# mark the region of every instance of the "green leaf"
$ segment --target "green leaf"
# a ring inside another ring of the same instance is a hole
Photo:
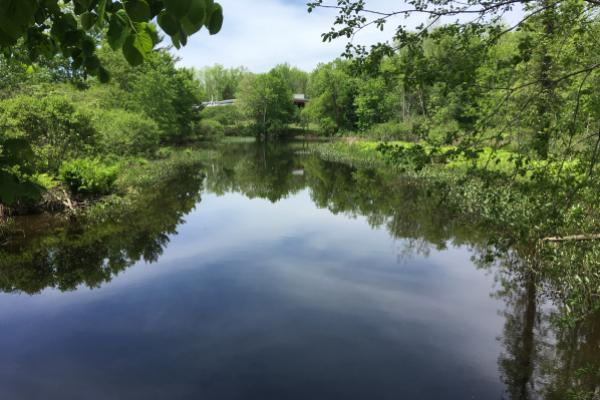
[[[186,16],[189,11],[191,6],[192,0],[163,0],[167,10],[168,11],[178,18],[182,18]]]
[[[139,25],[137,32],[130,33],[123,45],[123,54],[130,65],[135,66],[142,64],[146,58],[148,58],[152,51],[157,40],[156,32],[151,24],[143,23]]]
[[[104,67],[100,66],[98,70],[98,72],[97,76],[100,82],[103,83],[108,83],[110,80],[110,74]]]
[[[204,22],[206,15],[206,4],[204,0],[192,0],[191,6],[189,11],[186,17],[190,23],[194,25],[201,24]]]
[[[81,49],[85,56],[90,56],[94,54],[96,48],[96,44],[94,40],[94,39],[89,36],[87,36],[82,39],[81,44]]]
[[[162,0],[147,0],[151,10],[151,14],[153,18],[157,16],[164,8],[164,4]]]
[[[176,18],[172,14],[165,10],[161,12],[158,16],[157,20],[159,25],[163,30],[166,33],[171,36],[176,35],[180,30],[180,25]]]
[[[195,24],[191,22],[187,16],[181,20],[181,27],[184,33],[189,36],[195,33],[201,29],[203,25],[203,22],[197,23]]]
[[[182,30],[179,34],[179,40],[182,46],[186,46],[187,44],[187,37],[186,33]]]
[[[213,10],[210,16],[210,19],[207,26],[210,34],[211,35],[217,34],[221,29],[224,21],[223,12],[222,6],[218,3],[214,5]]]
[[[36,0],[0,0],[0,27],[4,34],[12,39],[17,39],[23,35],[33,20],[38,5]]]
[[[97,12],[98,16],[97,25],[100,29],[104,23],[104,21],[106,10],[107,0],[100,0],[97,7]]]
[[[179,38],[179,33],[178,33],[175,35],[171,36],[172,43],[175,47],[175,48],[179,50],[181,48],[181,44]]]
[[[95,75],[97,74],[100,67],[100,61],[97,56],[93,55],[90,57],[85,58],[84,63],[85,68],[87,73],[92,74],[90,75]]]
[[[126,38],[130,31],[129,25],[127,21],[127,16],[124,10],[120,10],[111,16],[109,23],[109,28],[107,34],[107,38],[110,46],[114,50],[121,48]]]
[[[81,16],[81,21],[82,27],[86,30],[88,30],[92,28],[97,21],[99,17],[94,13],[89,11],[84,13]]]
[[[151,11],[149,6],[146,0],[127,0],[125,3],[125,9],[132,21],[137,22],[146,22],[150,20],[151,16]]]
[[[79,15],[89,10],[91,6],[92,2],[92,0],[74,0],[74,11],[76,15]]]
[[[74,17],[70,14],[64,14],[59,18],[54,21],[51,31],[52,35],[59,39],[59,41],[64,41],[68,33],[73,31],[77,29],[77,22]]]

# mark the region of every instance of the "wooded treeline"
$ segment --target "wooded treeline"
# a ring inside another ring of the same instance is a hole
[[[254,76],[241,68],[222,74],[230,79],[209,79],[206,84],[212,88],[220,81],[226,87],[219,93],[212,92],[206,99],[239,98],[241,111],[257,125],[272,125],[272,130],[280,130],[282,124],[306,124],[323,135],[356,135],[388,140],[422,141],[438,145],[462,143],[473,147],[488,146],[509,149],[539,159],[584,155],[587,160],[596,160],[598,149],[600,84],[598,68],[600,21],[594,8],[589,3],[578,1],[557,2],[547,13],[533,14],[515,30],[507,31],[510,27],[499,22],[492,27],[475,24],[450,24],[431,29],[426,33],[408,32],[399,43],[385,54],[372,54],[366,58],[349,60],[339,59],[319,66],[313,71],[302,76],[302,72],[288,66],[280,66],[266,74]],[[289,97],[294,93],[306,93],[311,102],[301,113],[286,112],[277,98]],[[293,76],[286,74],[281,71],[294,71]],[[248,110],[248,104],[254,104],[255,109]]]
[[[452,157],[477,158],[481,154],[489,155],[486,165],[510,161],[511,173],[531,176],[550,172],[576,191],[593,180],[600,145],[598,49],[599,20],[593,3],[569,0],[529,10],[517,28],[505,25],[500,19],[489,23],[451,23],[427,29],[398,30],[391,45],[378,48],[368,55],[321,64],[310,74],[284,63],[264,74],[255,74],[242,67],[228,69],[219,65],[201,70],[178,69],[168,48],[145,53],[146,62],[134,67],[126,54],[115,52],[109,34],[96,36],[94,55],[114,79],[103,85],[81,64],[73,61],[71,52],[50,53],[29,64],[32,49],[25,40],[10,46],[10,54],[0,55],[0,89],[1,203],[8,204],[34,198],[61,182],[76,192],[108,193],[121,157],[155,157],[160,146],[181,144],[228,135],[268,137],[310,132],[328,136],[356,136],[379,140],[404,142],[403,146],[377,148],[398,164],[415,164],[418,170],[426,162],[446,161]],[[214,101],[232,98],[238,99],[234,107],[198,107],[202,101]],[[348,1],[338,7],[351,7],[351,14],[365,12],[363,1]],[[374,21],[341,19],[353,32]],[[301,92],[310,100],[304,108],[295,107],[291,98]]]
[[[166,48],[152,53],[143,65],[131,66],[122,54],[114,52],[105,42],[96,52],[103,64],[114,74],[110,83],[102,83],[97,79],[86,76],[86,72],[74,67],[67,58],[60,56],[31,65],[24,64],[18,57],[0,56],[0,134],[0,203],[26,210],[31,205],[38,205],[40,201],[59,202],[65,187],[75,195],[96,195],[110,193],[121,169],[126,168],[129,161],[142,158],[149,159],[162,157],[161,148],[193,142],[199,139],[199,83],[194,77],[192,71],[175,67],[176,60]]]

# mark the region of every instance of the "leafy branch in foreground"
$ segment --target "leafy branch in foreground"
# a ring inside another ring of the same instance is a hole
[[[51,59],[58,54],[70,59],[74,69],[83,69],[86,73],[96,76],[102,81],[109,80],[109,73],[102,65],[96,53],[97,44],[99,36],[105,36],[113,50],[121,50],[129,63],[133,66],[143,63],[160,40],[158,33],[152,21],[156,18],[161,28],[170,36],[175,47],[186,46],[188,37],[205,26],[211,35],[219,32],[223,23],[223,10],[221,5],[211,0],[0,0],[0,52],[9,57],[15,55],[15,47],[20,41],[27,52],[25,62],[31,63],[41,58]]]
[[[396,28],[394,40],[401,42],[411,37],[410,33],[415,31],[424,36],[435,23],[441,20],[448,22],[450,18],[455,18],[453,24],[475,24],[491,26],[498,26],[507,14],[514,11],[520,11],[520,17],[517,23],[507,28],[499,29],[497,33],[502,34],[516,29],[534,16],[548,10],[552,10],[568,2],[568,0],[491,0],[487,1],[479,0],[410,0],[403,2],[404,8],[388,11],[377,10],[368,8],[365,0],[337,0],[334,4],[330,4],[325,0],[316,0],[307,3],[309,14],[318,8],[333,9],[338,11],[333,27],[327,32],[322,35],[323,41],[330,41],[340,38],[352,38],[359,32],[369,26],[375,26],[382,31],[385,26],[392,18],[399,17],[409,18],[424,14],[428,20],[412,29],[405,24],[399,24]],[[592,0],[581,1],[591,7],[600,5],[600,1]],[[348,50],[365,50],[364,47],[350,44]],[[497,38],[497,35],[491,37]]]

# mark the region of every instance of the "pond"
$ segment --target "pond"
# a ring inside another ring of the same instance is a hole
[[[527,272],[527,248],[491,249],[486,227],[455,219],[442,200],[417,183],[388,173],[326,162],[305,154],[300,146],[246,144],[225,146],[216,160],[150,191],[143,204],[123,211],[101,223],[53,226],[45,218],[36,222],[43,227],[3,249],[0,272],[0,390],[4,399],[441,399],[567,399],[598,387],[600,324],[595,316],[573,327],[559,323],[554,317],[557,311],[536,277]]]

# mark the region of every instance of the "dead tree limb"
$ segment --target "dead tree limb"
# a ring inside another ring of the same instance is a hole
[[[543,242],[558,242],[577,241],[581,241],[600,240],[600,234],[581,234],[579,235],[559,236],[551,237],[547,237],[542,239]]]

